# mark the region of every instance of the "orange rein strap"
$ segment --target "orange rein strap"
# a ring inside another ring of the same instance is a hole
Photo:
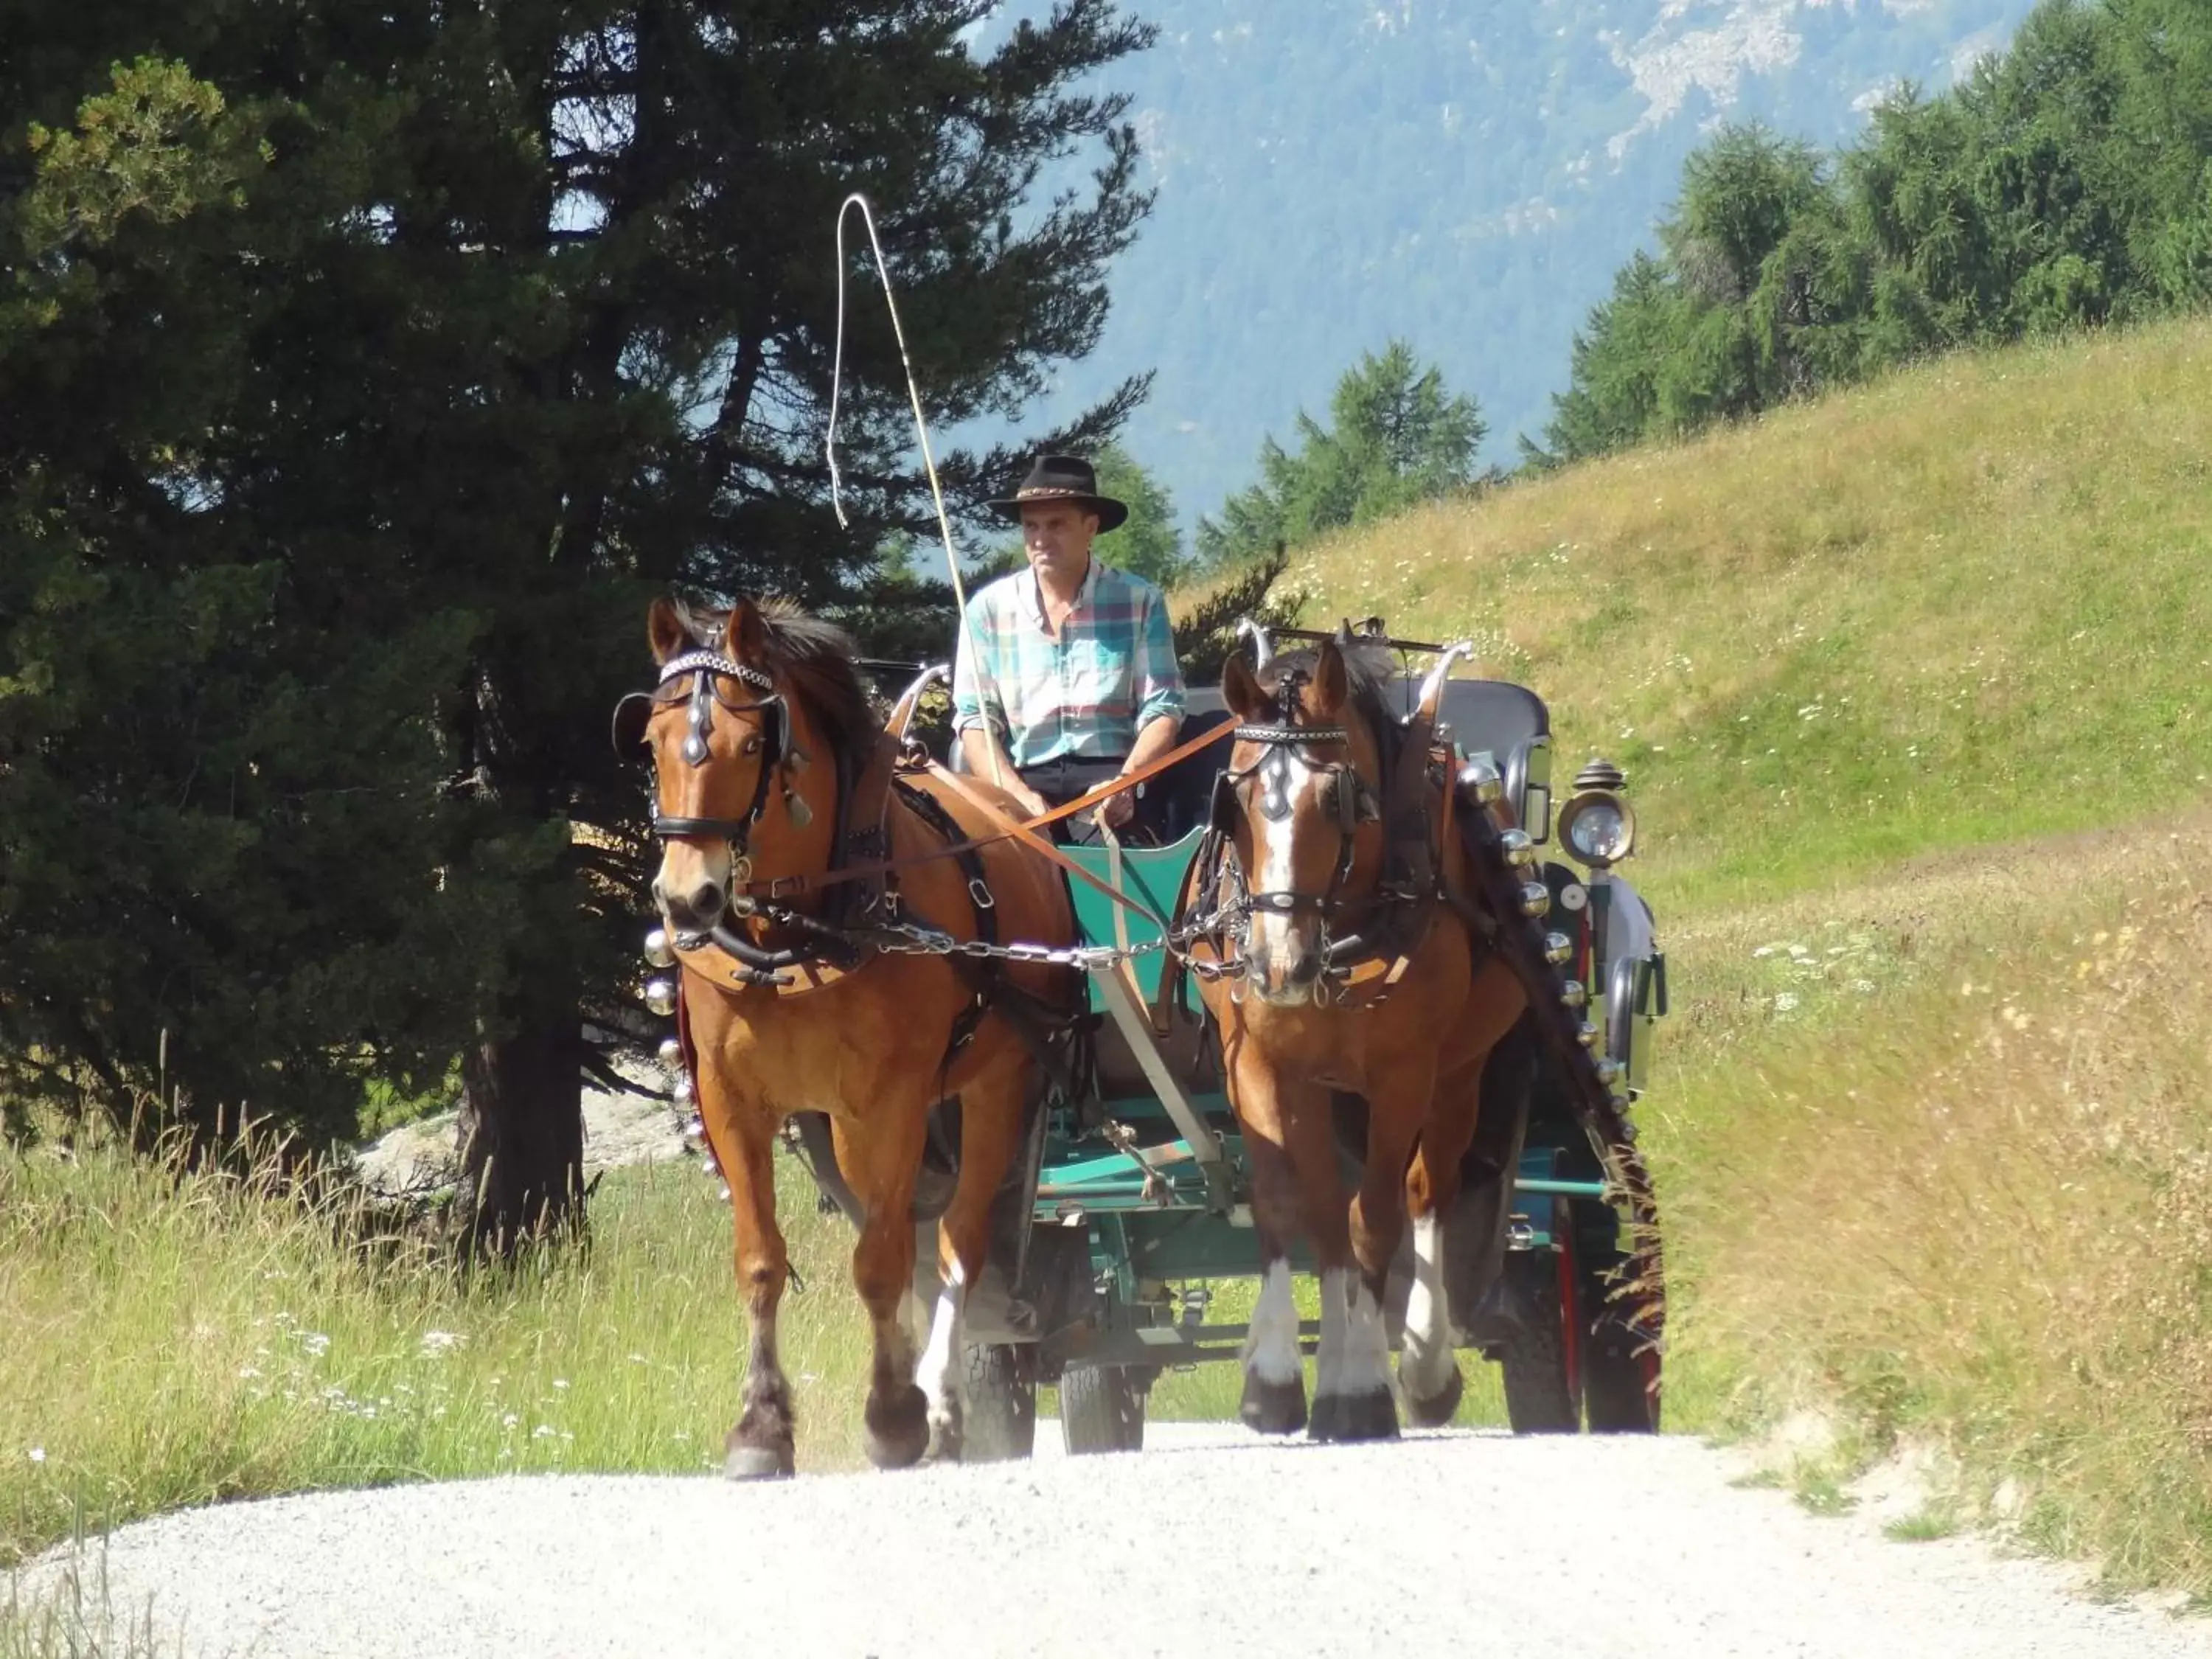
[[[992,803],[974,792],[965,780],[933,761],[928,768],[930,775],[940,779],[957,793],[989,817],[1006,826],[1003,833],[967,843],[971,846],[1012,838],[1018,839],[1124,908],[1142,915],[1159,929],[1164,940],[1171,930],[1170,923],[1144,903],[1129,896],[1097,877],[1027,824],[1013,819]],[[1088,794],[1050,817],[1064,816],[1091,797]],[[1049,822],[1049,817],[1030,823]]]
[[[958,775],[933,761],[927,769],[1001,827],[990,834],[944,845],[908,858],[877,860],[817,873],[771,878],[738,884],[737,890],[752,897],[774,899],[794,896],[844,883],[889,873],[1009,840],[1020,839],[1107,891],[1112,891],[1035,832],[1146,781],[1232,733],[1233,724],[1222,722],[1135,771],[1108,781],[1060,806],[1026,820],[1017,820],[970,791]],[[1154,921],[1151,912],[1140,905],[1133,907]]]

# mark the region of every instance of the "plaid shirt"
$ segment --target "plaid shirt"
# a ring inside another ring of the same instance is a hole
[[[956,732],[989,724],[1018,769],[1058,758],[1119,758],[1129,753],[1138,732],[1158,716],[1184,713],[1184,686],[1174,653],[1165,598],[1152,582],[1103,565],[1095,556],[1057,641],[1047,633],[1039,584],[1033,570],[1022,569],[991,583],[971,596],[957,647],[953,696]],[[979,678],[970,638],[981,647],[984,663]]]

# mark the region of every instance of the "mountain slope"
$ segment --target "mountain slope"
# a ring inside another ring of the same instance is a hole
[[[1063,413],[1133,369],[1158,368],[1154,397],[1127,432],[1131,450],[1160,472],[1190,518],[1249,480],[1261,434],[1286,433],[1297,407],[1320,412],[1335,379],[1360,352],[1401,335],[1480,398],[1492,420],[1491,458],[1510,459],[1516,432],[1537,433],[1565,378],[1571,336],[1673,195],[1682,160],[1714,119],[1758,118],[1824,144],[1855,133],[1869,100],[1901,77],[1941,89],[1975,53],[2002,46],[2030,0],[1132,0],[1130,9],[1161,27],[1157,46],[1112,70],[1107,83],[1129,92],[1159,202],[1151,222],[1111,277],[1115,307],[1098,354],[1073,372],[1043,414]]]
[[[1291,565],[1310,619],[1379,613],[1412,637],[1474,639],[1486,672],[1527,679],[1550,700],[1563,770],[1600,751],[1626,767],[1644,828],[1636,878],[1671,909],[1765,897],[1874,870],[1909,854],[2114,822],[2203,794],[2212,771],[2212,323],[2197,320],[2100,338],[1954,358],[1674,449],[1641,451],[1508,487],[1473,505],[1431,508],[1321,544]]]

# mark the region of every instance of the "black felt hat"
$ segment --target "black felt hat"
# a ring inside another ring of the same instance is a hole
[[[1062,455],[1040,456],[1013,495],[988,501],[988,506],[1006,521],[1018,525],[1022,506],[1049,502],[1074,504],[1098,515],[1101,533],[1115,529],[1126,520],[1128,510],[1122,501],[1098,494],[1093,465],[1079,458]]]

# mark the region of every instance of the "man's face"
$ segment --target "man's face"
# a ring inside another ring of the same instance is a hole
[[[1079,578],[1085,568],[1099,522],[1096,514],[1068,503],[1025,504],[1021,510],[1024,546],[1032,568],[1041,576],[1056,579]]]

